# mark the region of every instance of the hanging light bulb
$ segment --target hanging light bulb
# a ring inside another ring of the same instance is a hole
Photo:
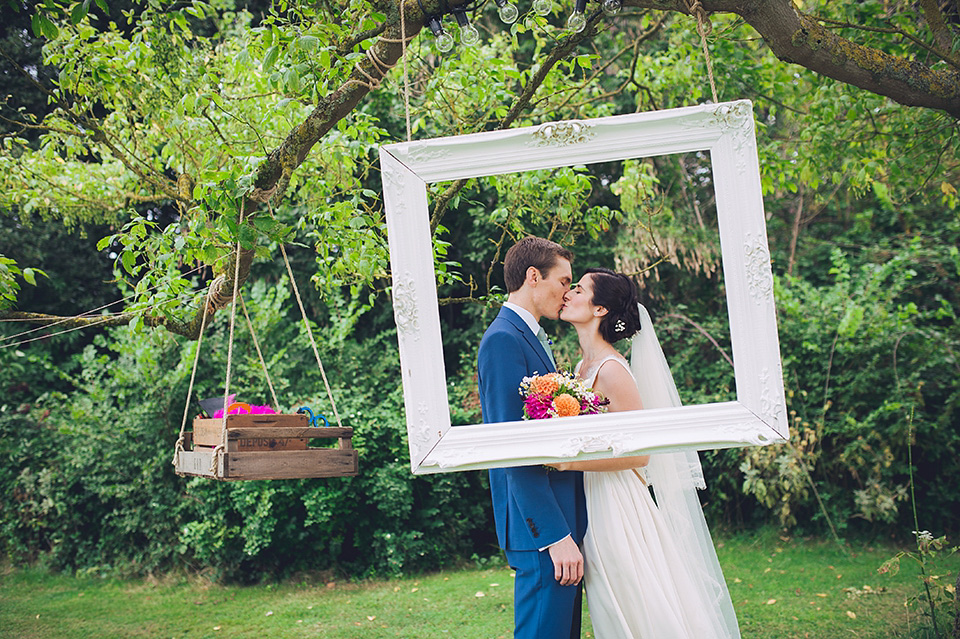
[[[567,27],[576,32],[580,32],[584,30],[587,22],[584,12],[586,7],[586,0],[576,0],[574,11],[567,20]]]
[[[432,16],[427,19],[427,25],[430,29],[435,37],[437,49],[443,53],[449,52],[454,46],[454,38],[444,30],[440,22],[440,18]]]
[[[501,20],[507,24],[512,24],[518,19],[519,12],[516,6],[507,0],[494,0],[498,8],[498,13]]]
[[[472,46],[478,43],[480,39],[480,35],[478,31],[469,21],[465,11],[461,8],[452,10],[460,29],[460,39],[462,44],[466,46]]]
[[[552,4],[551,0],[534,0],[532,4],[533,11],[537,14],[541,16],[547,16],[551,12],[552,8]]]
[[[612,16],[618,14],[622,8],[621,0],[604,0],[602,4],[602,9],[604,13],[608,16]]]

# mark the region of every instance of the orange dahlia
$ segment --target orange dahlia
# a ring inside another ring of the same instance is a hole
[[[565,393],[559,395],[554,399],[553,404],[554,409],[560,417],[569,416],[576,416],[580,414],[580,403],[571,395]]]
[[[551,395],[558,390],[559,386],[556,378],[559,377],[554,373],[536,377],[530,382],[530,391],[546,395]]]

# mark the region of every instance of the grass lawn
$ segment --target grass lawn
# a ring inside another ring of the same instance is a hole
[[[125,580],[50,575],[34,570],[7,570],[0,578],[0,636],[20,639],[79,638],[282,638],[319,637],[335,639],[411,638],[510,638],[512,627],[512,576],[508,567],[463,569],[387,581],[329,582],[302,580],[249,587],[216,585],[197,578],[176,578]],[[744,639],[842,638],[879,639],[926,637],[917,608],[904,603],[921,592],[916,568],[906,561],[899,575],[879,575],[876,568],[897,552],[892,546],[852,545],[844,552],[834,542],[786,538],[768,534],[719,538],[718,551],[731,592]],[[960,557],[953,556],[948,566],[940,566],[944,581],[955,582]],[[589,619],[585,613],[582,638],[593,637]],[[941,619],[943,636],[949,636],[953,619]]]

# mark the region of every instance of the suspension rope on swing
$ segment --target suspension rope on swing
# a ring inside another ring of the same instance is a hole
[[[285,250],[281,244],[281,249],[291,283],[337,424],[331,427],[325,416],[313,412],[309,407],[302,407],[294,414],[275,413],[253,414],[248,404],[234,403],[229,395],[235,315],[238,299],[242,308],[275,404],[279,406],[276,395],[235,276],[230,322],[226,375],[222,406],[226,407],[223,416],[211,418],[198,417],[193,420],[191,432],[186,429],[193,386],[210,304],[209,295],[205,298],[202,321],[187,393],[187,400],[173,461],[177,474],[183,476],[196,476],[227,481],[346,477],[358,475],[358,453],[352,446],[353,429],[342,425],[312,331]],[[309,447],[310,440],[326,440],[337,439],[337,447]],[[236,249],[238,271],[240,246],[238,241]]]

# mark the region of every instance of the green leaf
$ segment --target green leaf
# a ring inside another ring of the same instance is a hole
[[[297,39],[297,47],[306,52],[310,52],[316,49],[319,44],[319,40],[316,36],[306,35]]]
[[[294,92],[298,92],[300,89],[300,76],[296,69],[290,67],[284,74],[284,81],[287,86],[287,89]]]
[[[74,6],[71,12],[70,22],[74,25],[79,24],[88,13],[90,0],[85,0],[85,1]]]
[[[848,308],[838,327],[838,333],[845,338],[852,338],[858,331],[864,317],[864,308],[856,306]]]
[[[121,262],[123,267],[129,274],[134,275],[135,273],[135,257],[133,253],[128,251],[124,251],[121,255]]]
[[[267,51],[262,64],[262,69],[265,74],[270,71],[275,63],[279,55],[279,48],[276,46],[271,46]]]
[[[258,235],[256,229],[248,225],[245,225],[240,228],[240,240],[241,246],[245,249],[253,248],[256,244]]]
[[[55,24],[44,15],[40,15],[40,25],[44,36],[51,40],[57,39],[59,31]]]
[[[33,286],[36,286],[36,279],[34,269],[30,268],[23,268],[22,275],[25,281],[26,281]]]
[[[259,230],[265,233],[270,233],[278,224],[276,221],[268,217],[257,217],[252,220],[253,225]]]

